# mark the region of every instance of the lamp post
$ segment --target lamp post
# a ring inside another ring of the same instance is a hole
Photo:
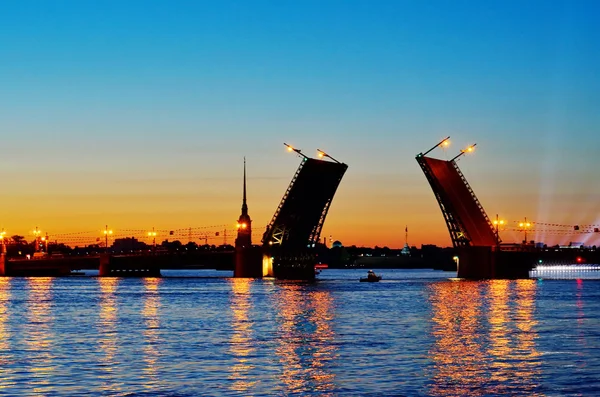
[[[468,153],[472,153],[475,149],[476,143],[473,143],[475,144],[469,146],[466,148],[461,150],[460,153],[450,160],[451,162],[456,160],[463,155]]]
[[[106,225],[105,228],[104,232],[105,238],[105,251],[108,252],[108,236],[113,234],[113,231],[108,229],[108,225]]]
[[[523,222],[521,222],[519,223],[520,231],[524,232],[524,243],[527,244],[527,229],[531,227],[531,223],[527,221],[526,217],[525,217]]]
[[[148,232],[148,236],[153,238],[153,252],[156,252],[156,239],[157,233],[155,231],[154,226],[151,232]]]
[[[340,162],[328,154],[323,151],[319,149],[317,149],[318,155],[319,158],[323,158],[326,157],[332,160],[337,163],[341,163]],[[447,142],[446,140],[445,142]]]
[[[289,152],[295,152],[301,156],[302,156],[305,161],[306,159],[307,161],[308,157],[302,153],[300,149],[294,148],[293,146],[286,143],[284,143],[284,144]]]
[[[32,232],[35,237],[35,252],[38,252],[40,243],[39,242],[41,232],[38,228],[37,225],[35,229],[33,232]]]
[[[499,227],[504,225],[505,223],[505,221],[504,220],[500,220],[498,214],[496,214],[496,218],[493,222],[493,223],[495,227],[496,237],[499,243],[500,240],[499,235]]]

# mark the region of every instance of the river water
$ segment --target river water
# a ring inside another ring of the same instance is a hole
[[[314,284],[228,278],[228,271],[164,272],[164,278],[132,279],[84,277],[62,278],[0,278],[0,395],[92,396],[251,396],[274,395],[387,396],[574,395],[600,395],[600,281],[591,280],[534,280],[474,282],[451,280],[453,274],[436,271],[381,270],[384,279],[378,283],[358,283],[365,270],[325,270]]]

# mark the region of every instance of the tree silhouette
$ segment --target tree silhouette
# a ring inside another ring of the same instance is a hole
[[[19,245],[26,245],[27,243],[27,242],[24,237],[24,236],[17,235],[13,235],[11,238],[14,244]]]

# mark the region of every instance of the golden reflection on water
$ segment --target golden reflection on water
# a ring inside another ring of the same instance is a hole
[[[517,320],[516,324],[518,329],[517,336],[517,342],[513,356],[519,363],[519,370],[517,374],[521,379],[523,383],[529,384],[532,387],[539,383],[541,359],[541,353],[537,350],[535,341],[538,337],[535,328],[538,323],[534,315],[537,284],[536,280],[528,280],[524,279],[515,281],[517,312]]]
[[[9,317],[8,304],[11,298],[10,288],[11,286],[10,278],[4,277],[0,277],[0,368],[4,367],[6,363],[12,360],[9,332],[7,328],[7,324]],[[12,381],[12,377],[7,373],[2,374],[2,382],[0,382],[0,390],[7,386]]]
[[[331,326],[333,318],[333,301],[328,291],[305,290],[304,286],[296,284],[282,284],[275,295],[278,318],[277,346],[276,353],[282,366],[281,378],[286,388],[286,394],[318,391],[320,396],[333,394],[335,375],[330,371],[328,366],[333,360],[336,353],[334,343],[334,333]]]
[[[430,394],[438,396],[470,396],[491,395],[511,393],[511,389],[517,386],[521,395],[525,389],[528,395],[534,395],[540,373],[539,355],[535,345],[536,334],[535,329],[536,323],[534,313],[536,286],[535,280],[520,280],[516,281],[495,280],[487,282],[469,282],[465,281],[433,283],[430,287],[434,344],[430,352],[434,364]]]
[[[104,371],[107,372],[106,379],[106,386],[109,386],[111,382],[110,375],[116,365],[115,356],[117,349],[117,343],[116,339],[117,333],[116,325],[117,319],[117,303],[116,292],[120,279],[116,277],[97,277],[99,283],[101,292],[100,303],[100,310],[98,326],[98,342],[100,349],[103,354],[101,360],[103,364]]]
[[[511,365],[505,361],[511,354],[509,335],[507,327],[509,285],[506,280],[492,280],[487,283],[488,288],[489,306],[488,312],[489,332],[489,344],[488,353],[491,359],[491,366],[490,377],[492,381],[501,382],[506,382],[511,375]]]
[[[144,360],[146,365],[144,371],[149,378],[149,382],[144,383],[147,388],[151,388],[155,386],[159,379],[157,375],[157,363],[160,354],[158,348],[160,341],[160,337],[158,333],[160,326],[159,312],[160,304],[160,297],[158,289],[161,282],[161,278],[144,278],[145,291],[144,298],[144,306],[142,312],[144,318],[145,326],[143,334],[145,340],[144,349]]]
[[[50,325],[54,320],[51,309],[52,301],[52,288],[54,279],[50,277],[31,277],[27,279],[28,294],[27,305],[27,313],[28,321],[27,334],[24,339],[27,346],[28,354],[29,358],[28,363],[31,374],[30,383],[34,394],[42,393],[49,384],[49,376],[54,369],[52,363],[53,357],[51,343],[52,338]]]
[[[237,392],[245,392],[248,396],[248,391],[257,382],[252,377],[250,373],[254,367],[250,356],[254,353],[255,348],[252,344],[252,328],[248,315],[251,308],[250,295],[250,291],[253,280],[244,278],[231,278],[232,295],[230,305],[232,312],[232,325],[233,331],[231,335],[230,351],[233,355],[234,361],[229,379],[231,389]]]
[[[11,298],[10,289],[11,284],[10,281],[11,279],[7,277],[0,277],[0,353],[2,358],[0,361],[0,366],[6,359],[5,355],[10,354],[10,348],[8,332],[6,323],[9,318],[8,304]]]

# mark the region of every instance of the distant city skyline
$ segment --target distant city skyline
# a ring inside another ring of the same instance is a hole
[[[497,214],[511,226],[522,220],[566,226],[559,232],[530,233],[531,238],[553,244],[574,241],[600,245],[600,234],[580,235],[566,233],[571,225],[600,225],[599,141],[600,113],[600,31],[596,19],[600,5],[592,1],[539,1],[439,2],[307,1],[303,2],[101,1],[45,2],[24,0],[0,5],[0,32],[4,38],[0,67],[0,179],[2,183],[0,227],[31,240],[34,227],[51,234],[96,230],[100,234],[107,223],[113,230],[146,229],[168,230],[215,225],[235,225],[240,210],[243,157],[247,158],[249,211],[255,232],[267,226],[300,160],[284,150],[285,141],[313,156],[321,148],[349,166],[331,206],[322,234],[349,245],[403,247],[407,225],[409,244],[451,245],[444,221],[429,185],[413,157],[450,134],[453,145],[432,155],[449,159],[469,144],[478,143],[476,151],[458,163],[490,218]],[[501,231],[504,242],[520,241],[523,233]]]

